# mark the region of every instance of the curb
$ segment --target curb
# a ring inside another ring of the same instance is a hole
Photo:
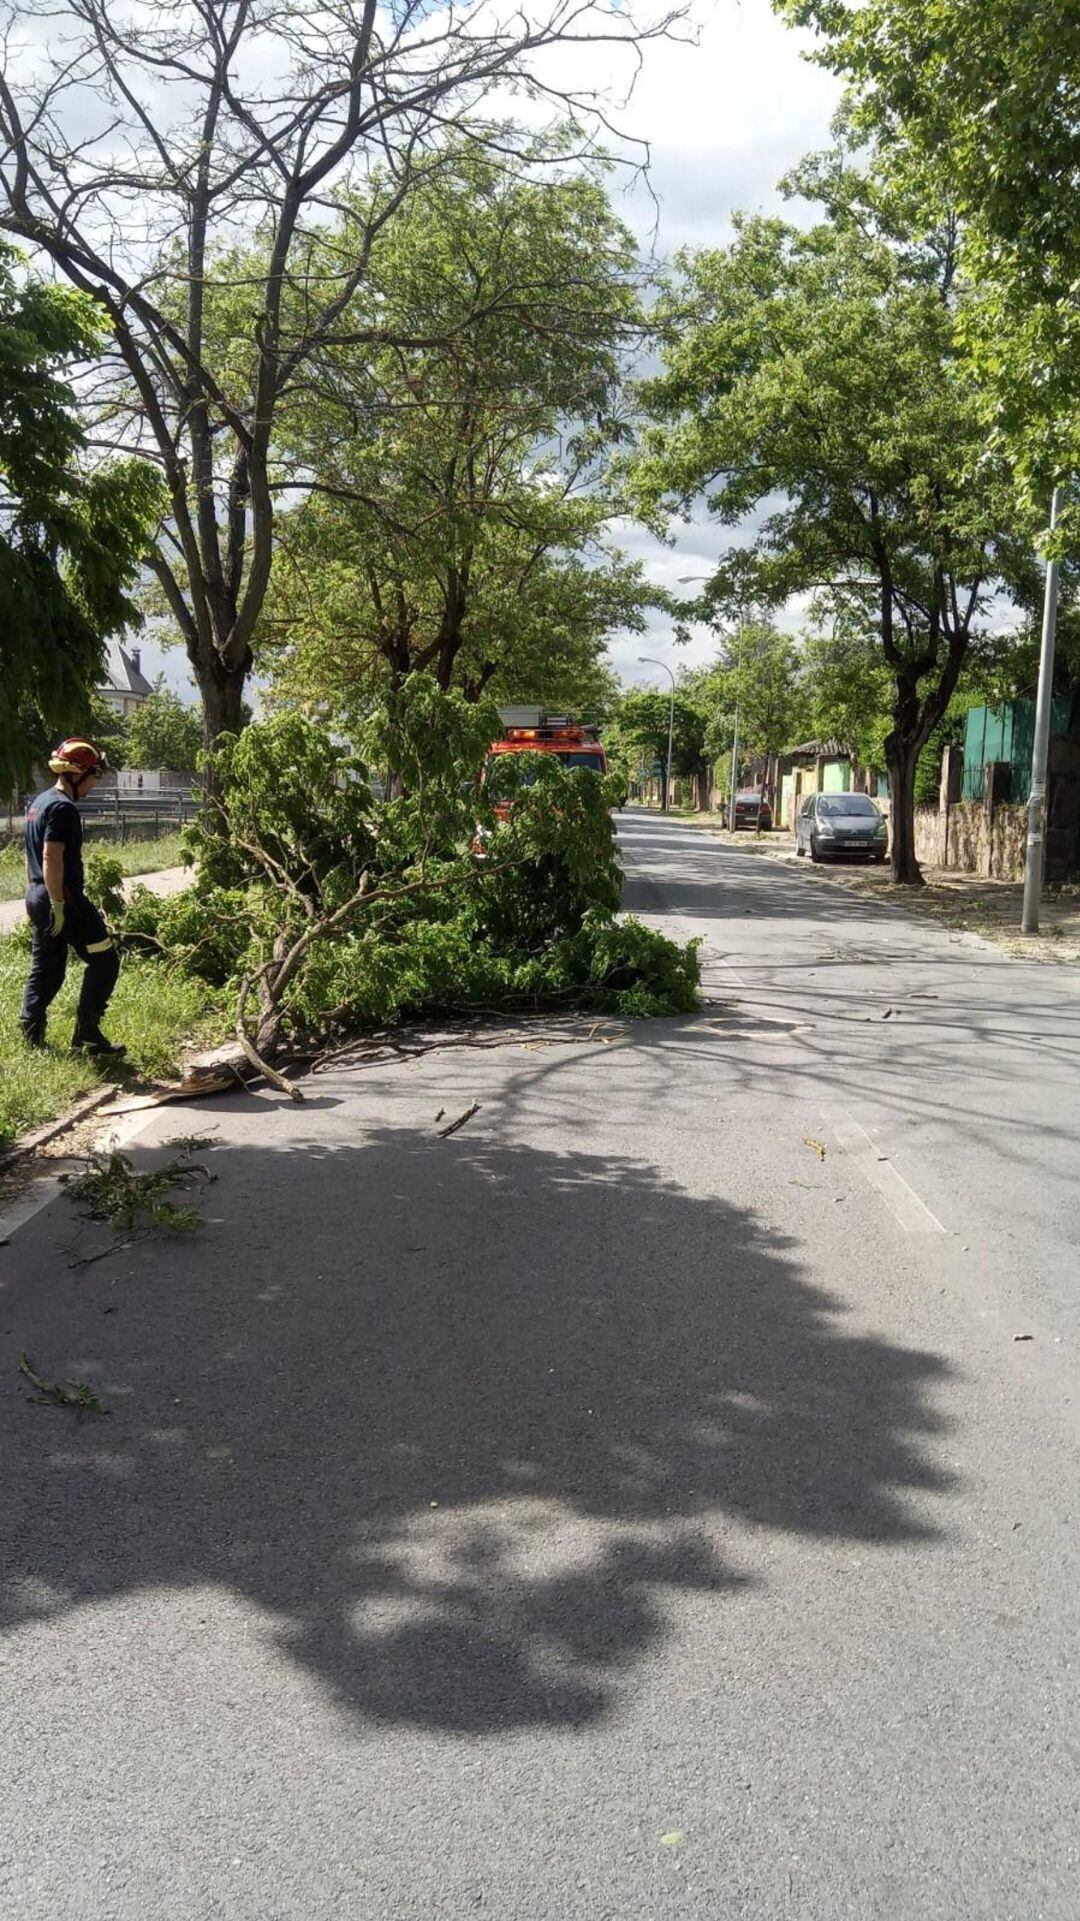
[[[85,1119],[120,1091],[118,1084],[106,1084],[85,1095],[61,1116],[36,1128],[16,1141],[12,1147],[0,1155],[0,1173],[5,1172]]]

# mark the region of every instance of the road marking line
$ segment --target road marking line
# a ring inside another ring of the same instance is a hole
[[[890,1161],[881,1156],[877,1147],[864,1128],[849,1115],[827,1114],[826,1121],[839,1145],[878,1194],[903,1229],[911,1234],[945,1234],[947,1230]]]
[[[739,989],[749,993],[752,984],[744,978],[732,963],[722,952],[710,951],[707,941],[701,949],[702,973],[703,978],[707,970],[722,970]]]

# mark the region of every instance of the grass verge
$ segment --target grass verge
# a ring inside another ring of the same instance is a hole
[[[181,836],[178,832],[152,840],[122,842],[88,835],[84,842],[84,854],[99,852],[119,862],[125,876],[135,876],[181,865]],[[25,889],[25,860],[21,838],[16,842],[0,848],[0,902],[23,897]]]
[[[49,1047],[38,1052],[26,1049],[17,1022],[28,963],[27,947],[19,938],[0,939],[0,1151],[21,1133],[63,1113],[80,1096],[107,1081],[171,1077],[176,1072],[182,1047],[188,1043],[209,1044],[224,1037],[230,1027],[222,1007],[205,983],[187,979],[155,962],[126,957],[108,1015],[107,1032],[129,1048],[123,1069],[68,1051],[83,968],[73,959],[64,988],[50,1012]]]

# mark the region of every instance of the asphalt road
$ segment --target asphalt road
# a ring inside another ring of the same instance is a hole
[[[1077,1160],[1080,978],[1024,965],[652,818],[624,816],[629,906],[703,942],[710,1005],[688,1021],[593,1028],[338,1067],[309,1081],[303,1108],[266,1093],[159,1112],[135,1153],[182,1131],[216,1132],[203,1232],[70,1267],[108,1239],[60,1196],[0,1248],[0,1806],[0,1913],[29,1921],[416,1921],[484,1913],[506,1921],[1075,1920],[1079,1907]],[[15,1366],[24,1348],[45,1373],[91,1380],[112,1412],[98,1421],[31,1405]],[[481,1110],[450,1139],[434,1130],[478,1100]]]

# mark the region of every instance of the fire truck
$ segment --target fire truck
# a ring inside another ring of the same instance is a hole
[[[489,748],[484,777],[495,761],[506,756],[533,754],[554,755],[568,768],[583,768],[603,776],[608,770],[606,755],[595,726],[574,721],[563,715],[550,715],[539,709],[499,709],[504,732]],[[502,799],[494,809],[500,818],[505,818],[510,802]],[[531,784],[532,776],[521,769],[521,784]]]
[[[555,754],[567,767],[582,767],[603,775],[607,773],[607,759],[596,727],[572,721],[566,716],[550,715],[540,710],[518,709],[500,709],[504,730],[502,736],[493,743],[489,751],[489,763],[495,757],[510,754],[538,753]]]

